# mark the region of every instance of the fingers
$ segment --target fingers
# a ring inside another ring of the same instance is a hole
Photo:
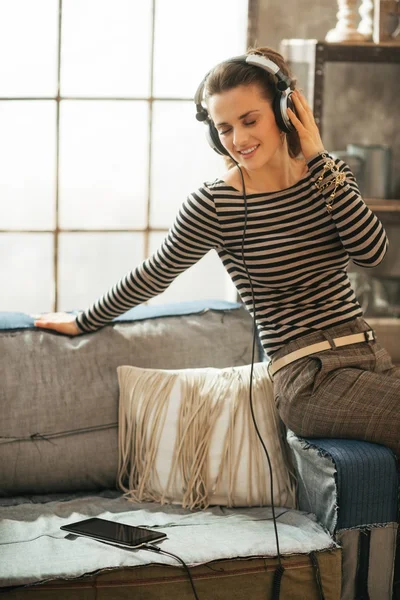
[[[52,329],[58,331],[60,331],[59,330],[60,325],[62,329],[62,322],[61,324],[56,321],[48,320],[47,320],[42,317],[41,318],[35,321],[34,320],[34,325],[37,327],[48,329]]]
[[[44,321],[58,323],[72,322],[76,320],[76,316],[72,314],[61,312],[57,312],[53,313],[46,313],[39,315],[34,316],[37,322],[46,322]]]
[[[296,100],[296,106],[298,106],[309,112],[312,112],[308,102],[305,96],[299,89],[295,89],[292,94],[291,97],[295,102]]]
[[[305,132],[306,131],[312,135],[316,135],[319,130],[314,118],[313,113],[303,93],[296,89],[293,92],[290,97],[292,100],[296,113],[288,107],[287,109],[288,115],[292,123],[298,132]]]
[[[48,322],[44,321],[35,322],[35,326],[39,327],[39,328],[51,330],[60,333],[73,336],[78,335],[80,332],[77,326],[73,323],[57,323],[49,321]]]
[[[298,113],[304,125],[309,126],[316,126],[313,112],[306,99],[303,93],[296,89],[291,96],[296,110]]]
[[[313,121],[313,116],[310,108],[304,96],[297,90],[295,90],[290,97],[292,100],[295,108],[300,118],[304,125],[308,123]]]
[[[75,315],[64,313],[50,313],[46,314],[40,315],[34,320],[34,326],[45,329],[50,329],[64,334],[71,335],[76,335],[80,333],[80,332],[76,323],[76,319]]]
[[[313,113],[304,95],[297,90],[296,90],[290,95],[296,112],[288,107],[287,111],[290,121],[295,128],[298,134],[303,155],[306,160],[311,157],[322,151],[324,147],[320,136],[318,127],[315,121]]]
[[[302,127],[304,130],[304,126],[293,110],[288,107],[287,110],[288,115],[291,122],[293,124],[297,131],[299,131]]]

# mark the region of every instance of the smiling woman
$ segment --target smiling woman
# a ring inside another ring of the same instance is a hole
[[[35,325],[66,333],[93,332],[125,311],[163,292],[182,273],[195,264],[211,249],[215,250],[256,324],[263,348],[271,360],[270,372],[274,379],[275,399],[283,422],[296,433],[303,436],[354,438],[384,444],[400,455],[399,438],[400,370],[394,367],[388,354],[376,341],[374,332],[365,321],[347,273],[349,260],[362,267],[371,267],[380,263],[387,252],[387,238],[382,224],[362,199],[353,173],[342,160],[332,158],[325,150],[312,112],[303,94],[296,89],[282,58],[269,48],[259,48],[223,62],[207,73],[195,94],[196,118],[204,123],[209,145],[233,166],[225,174],[207,182],[191,193],[183,203],[169,232],[155,253],[139,265],[72,321],[70,317],[42,316]]]
[[[197,118],[207,123],[216,150],[222,154],[229,168],[241,163],[247,167],[240,176],[237,169],[232,168],[222,176],[223,181],[236,188],[240,185],[240,178],[243,174],[248,193],[275,191],[291,187],[304,176],[307,171],[306,158],[324,149],[315,123],[308,147],[304,147],[305,138],[303,130],[303,145],[300,144],[299,132],[290,119],[290,110],[296,110],[300,97],[295,89],[296,81],[291,76],[287,66],[281,55],[270,48],[260,48],[248,50],[246,61],[237,59],[226,61],[210,71],[196,93],[196,99],[198,112]],[[201,104],[203,95],[208,108],[207,115]],[[247,61],[256,67],[263,67],[248,69]]]

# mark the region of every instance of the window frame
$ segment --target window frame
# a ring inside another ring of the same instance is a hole
[[[59,245],[60,235],[66,233],[102,234],[113,233],[139,233],[143,235],[144,253],[145,258],[149,255],[150,237],[152,233],[166,233],[169,229],[150,226],[151,200],[152,150],[153,102],[193,102],[193,98],[157,97],[153,95],[154,80],[153,73],[154,69],[155,23],[156,0],[152,0],[150,67],[150,94],[145,97],[111,97],[61,96],[60,91],[61,67],[62,25],[62,6],[63,0],[59,0],[58,15],[57,81],[57,91],[56,96],[20,97],[1,97],[0,101],[14,101],[22,100],[26,101],[49,100],[56,101],[56,123],[55,198],[55,220],[54,227],[49,229],[9,228],[0,230],[0,234],[20,234],[29,235],[52,234],[53,255],[52,259],[53,267],[51,310],[55,311],[59,310]],[[148,135],[148,168],[147,197],[145,201],[146,223],[144,228],[104,228],[98,229],[78,228],[60,228],[59,210],[60,148],[60,116],[61,102],[78,101],[138,101],[145,101],[149,104]],[[256,38],[259,7],[259,0],[248,0],[247,47],[251,46]]]

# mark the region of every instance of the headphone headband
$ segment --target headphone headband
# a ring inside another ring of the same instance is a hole
[[[283,91],[290,87],[291,79],[287,77],[273,61],[259,54],[250,54],[248,55],[240,55],[226,60],[218,64],[241,63],[246,63],[250,65],[259,67],[278,78],[277,88],[281,91]],[[209,70],[198,87],[194,96],[194,100],[197,110],[196,118],[200,121],[204,121],[209,117],[206,109],[202,106],[205,83],[208,77],[215,67],[213,69]]]

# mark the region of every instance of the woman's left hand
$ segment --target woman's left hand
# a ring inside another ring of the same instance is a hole
[[[301,148],[306,161],[321,152],[325,151],[313,113],[304,95],[297,88],[290,96],[293,102],[298,115],[298,118],[292,109],[288,107],[287,110],[290,120],[298,132]]]
[[[64,334],[73,336],[77,335],[81,332],[76,324],[76,315],[63,312],[58,312],[54,313],[47,313],[35,317],[34,325],[39,328],[50,329],[57,331]]]

